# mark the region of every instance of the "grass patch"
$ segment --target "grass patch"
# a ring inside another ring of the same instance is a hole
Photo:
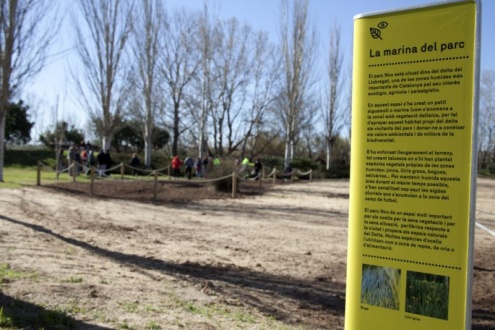
[[[23,277],[23,273],[12,270],[8,264],[0,264],[0,280],[9,279],[18,279]]]
[[[0,328],[3,329],[9,329],[13,327],[13,323],[11,318],[8,316],[4,314],[3,307],[0,307]]]
[[[200,315],[208,317],[206,318],[211,318],[212,315],[211,311],[208,307],[202,306],[198,306],[193,302],[185,300],[181,298],[175,294],[170,294],[171,298],[174,303],[174,304],[187,311],[193,314],[197,314]]]
[[[151,321],[149,322],[148,322],[145,328],[147,330],[159,330],[163,329],[154,321]]]
[[[30,303],[13,298],[6,297],[4,304],[0,309],[0,329],[17,329],[29,326],[38,329],[57,329],[66,330],[75,328],[75,320],[69,316],[67,310],[49,309],[34,305]],[[13,280],[26,279],[34,279],[37,275],[33,273],[12,270],[8,264],[0,264],[0,289],[2,284]]]
[[[135,329],[130,325],[126,323],[128,322],[125,322],[118,325],[119,330],[120,329],[131,330]]]
[[[62,310],[52,310],[48,309],[40,313],[36,319],[35,323],[38,327],[46,329],[67,329],[67,330],[75,328],[75,320],[68,316],[67,312]]]
[[[36,167],[4,167],[3,174],[4,182],[0,182],[0,189],[12,189],[19,188],[25,186],[31,186],[37,184],[37,171]],[[41,170],[41,184],[49,184],[59,182],[69,182],[73,179],[67,175],[61,175],[58,180],[57,180],[55,171],[50,171],[50,172]],[[83,176],[79,176],[77,180],[88,180],[87,178],[83,178]]]
[[[0,329],[19,329],[23,328],[36,329],[46,329],[71,330],[76,328],[76,322],[66,311],[57,309],[47,309],[24,302],[16,300],[13,300],[10,304],[0,308]]]
[[[134,313],[138,311],[140,305],[139,302],[131,301],[126,301],[124,302],[119,302],[119,304],[124,310],[125,311],[129,313]]]
[[[204,316],[214,323],[217,326],[221,328],[222,319],[232,321],[237,324],[239,328],[243,328],[249,324],[249,326],[256,325],[257,329],[283,330],[288,329],[294,329],[294,326],[288,326],[272,318],[260,317],[242,309],[235,308],[222,303],[220,304],[215,303],[201,304],[186,300],[181,298],[175,294],[171,294],[170,297],[174,304],[186,311],[196,315]],[[180,327],[185,327],[185,324],[175,324]]]
[[[2,283],[7,282],[5,281],[20,279],[31,278],[35,278],[37,275],[33,273],[30,273],[18,271],[11,269],[9,265],[7,264],[0,264],[0,290],[2,287]]]
[[[12,166],[8,167],[4,167],[3,172],[4,182],[0,182],[0,189],[13,189],[20,188],[24,186],[32,186],[37,184],[37,170],[36,166],[25,167]],[[40,174],[41,185],[45,185],[63,182],[72,182],[74,179],[65,172],[60,174],[58,180],[56,172],[52,169],[47,167],[42,167]],[[154,180],[153,176],[140,176],[136,177],[132,175],[125,175],[122,177],[126,180],[150,181]],[[76,177],[76,181],[90,183],[90,177],[82,173]],[[121,174],[112,174],[111,177],[119,179],[121,178]],[[158,179],[163,180],[163,176]],[[100,180],[97,176],[95,179]]]
[[[62,280],[62,283],[69,283],[73,284],[78,283],[82,283],[83,281],[84,280],[80,277],[72,277],[72,276],[65,280]]]

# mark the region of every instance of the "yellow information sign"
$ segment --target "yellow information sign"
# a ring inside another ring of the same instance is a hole
[[[474,154],[476,138],[479,64],[478,48],[480,7],[479,1],[451,1],[445,3],[388,12],[356,16],[354,23],[353,103],[348,259],[345,328],[349,330],[360,329],[470,329],[472,259],[476,166]]]

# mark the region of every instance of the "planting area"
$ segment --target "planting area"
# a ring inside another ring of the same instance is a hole
[[[161,182],[153,203],[153,182],[142,183],[101,180],[96,184],[93,198],[88,195],[88,183],[65,183],[55,187],[28,187],[12,190],[0,190],[0,308],[0,328],[63,329],[343,329],[344,321],[349,181],[337,180],[300,183],[264,184],[261,195],[256,184],[241,186],[239,198],[232,200],[230,192],[221,193],[206,186]],[[474,260],[473,329],[495,329],[495,236],[477,227]],[[477,216],[481,224],[495,232],[495,181],[479,178]]]

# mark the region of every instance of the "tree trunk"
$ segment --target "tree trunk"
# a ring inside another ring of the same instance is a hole
[[[174,156],[178,154],[178,144],[180,132],[179,129],[179,124],[180,120],[179,113],[179,104],[175,102],[174,107],[173,128],[173,138],[172,149],[172,153]]]
[[[112,135],[111,133],[106,133],[102,140],[102,149],[106,151],[110,150],[111,147]]]
[[[287,129],[287,136],[285,140],[285,150],[284,169],[288,167],[291,161],[291,149],[290,138],[288,135],[289,129]]]
[[[0,103],[0,107],[2,107],[3,111],[0,111],[0,123],[0,182],[4,182],[3,177],[4,160],[5,144],[5,133],[6,113],[6,107],[1,104]],[[0,102],[3,103],[5,102]]]
[[[152,147],[152,136],[153,138],[152,130],[148,126],[145,130],[145,138],[144,143],[145,141],[144,152],[144,164],[147,168],[151,167],[151,163]]]

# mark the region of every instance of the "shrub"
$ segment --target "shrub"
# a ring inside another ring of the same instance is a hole
[[[271,169],[273,168],[277,168],[279,170],[283,170],[284,168],[284,159],[283,157],[271,156],[267,156],[262,159],[263,166],[264,166]]]
[[[228,192],[232,190],[232,179],[231,175],[235,170],[235,162],[230,160],[223,160],[220,165],[213,165],[211,161],[208,167],[207,174],[209,179],[217,179],[221,178],[223,179],[213,181],[212,185],[216,191]]]
[[[163,151],[153,151],[151,158],[151,167],[146,168],[144,165],[144,154],[138,154],[140,161],[142,169],[152,170],[165,168],[169,166],[171,162],[171,158],[165,155]],[[133,153],[123,153],[111,152],[111,156],[113,161],[113,167],[122,163],[129,164]],[[125,170],[125,174],[129,175],[133,173],[133,172],[130,168],[126,167]],[[120,169],[119,169],[111,172],[115,174],[120,174]]]
[[[37,162],[40,161],[50,166],[55,164],[55,151],[44,148],[34,147],[25,147],[17,149],[5,149],[4,166],[36,166]]]
[[[314,178],[330,178],[334,179],[343,178],[349,178],[350,176],[350,166],[345,164],[334,164],[332,165],[331,165],[329,170],[326,170],[325,165],[319,165],[317,169],[315,171],[313,175]]]
[[[304,172],[317,169],[317,163],[312,160],[308,158],[294,158],[291,163],[292,168],[297,169]],[[285,170],[284,161],[284,157],[264,157],[262,160],[262,164],[268,168],[276,168],[280,171]]]
[[[307,158],[296,158],[292,160],[291,165],[292,167],[304,172],[311,170],[315,170],[317,168],[317,164],[312,160]]]
[[[490,174],[493,174],[491,175],[495,174],[495,163],[492,163],[488,164],[487,168]]]

